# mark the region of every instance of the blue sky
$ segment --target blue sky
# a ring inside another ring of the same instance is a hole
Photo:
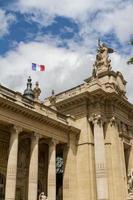
[[[133,51],[129,43],[130,39],[133,35],[133,17],[132,13],[133,9],[133,0],[101,0],[99,4],[99,0],[77,0],[72,2],[71,0],[64,0],[60,1],[56,0],[5,0],[0,0],[0,79],[2,84],[12,89],[23,92],[27,77],[31,75],[34,83],[37,79],[40,83],[40,86],[42,90],[42,98],[49,95],[53,88],[57,92],[70,88],[81,83],[86,78],[91,75],[92,68],[95,58],[98,37],[99,38],[117,51],[111,56],[112,62],[112,66],[114,70],[120,70],[128,81],[127,88],[129,99],[133,101],[132,88],[132,83],[133,67],[127,66],[126,62],[131,55],[133,55]],[[32,62],[46,65],[46,73],[38,73],[32,72],[31,67]]]

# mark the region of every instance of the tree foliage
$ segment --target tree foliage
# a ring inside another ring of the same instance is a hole
[[[128,64],[133,64],[133,57],[131,57],[127,63]],[[131,45],[133,45],[133,38],[130,42]]]

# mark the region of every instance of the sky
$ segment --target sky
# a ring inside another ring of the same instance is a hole
[[[51,94],[52,88],[57,93],[83,83],[83,80],[91,76],[93,63],[94,64],[97,47],[98,37],[103,42],[114,49],[116,51],[111,56],[113,71],[121,71],[127,82],[127,94],[129,101],[133,103],[133,94],[132,90],[133,74],[133,65],[127,65],[127,61],[133,54],[133,48],[130,44],[130,39],[133,38],[133,0],[77,0],[73,1],[69,0],[6,0],[0,0],[0,84],[1,84],[13,90],[23,92],[26,87],[27,77],[31,76],[34,88],[35,81],[39,81],[40,87],[42,91],[41,98],[42,100]],[[31,63],[44,64],[46,68],[46,72],[34,72],[31,67]]]

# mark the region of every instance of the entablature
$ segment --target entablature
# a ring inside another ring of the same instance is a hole
[[[1,85],[0,88],[0,104],[1,110],[5,111],[10,116],[11,116],[13,112],[19,119],[20,115],[21,115],[29,119],[33,120],[33,124],[35,120],[36,121],[46,124],[61,130],[68,131],[70,128],[73,133],[79,133],[79,129],[76,128],[75,121],[71,116],[67,116],[43,104],[43,103],[30,100],[24,97],[23,96],[21,93],[15,92]]]

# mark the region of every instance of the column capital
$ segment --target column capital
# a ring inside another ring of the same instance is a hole
[[[56,146],[59,142],[59,141],[53,138],[52,137],[49,141],[49,145],[52,145]]]
[[[10,129],[11,133],[14,134],[18,134],[22,132],[23,130],[24,129],[20,126],[16,125],[12,125]]]
[[[93,115],[89,118],[89,122],[93,122],[91,123],[96,124],[102,125],[104,121],[104,120],[101,114],[91,114]]]
[[[32,139],[37,140],[35,141],[40,141],[38,140],[42,137],[41,136],[39,133],[35,132],[33,132],[31,138]]]
[[[110,125],[112,126],[116,126],[117,122],[117,120],[115,116],[112,116],[109,121],[110,121]]]

